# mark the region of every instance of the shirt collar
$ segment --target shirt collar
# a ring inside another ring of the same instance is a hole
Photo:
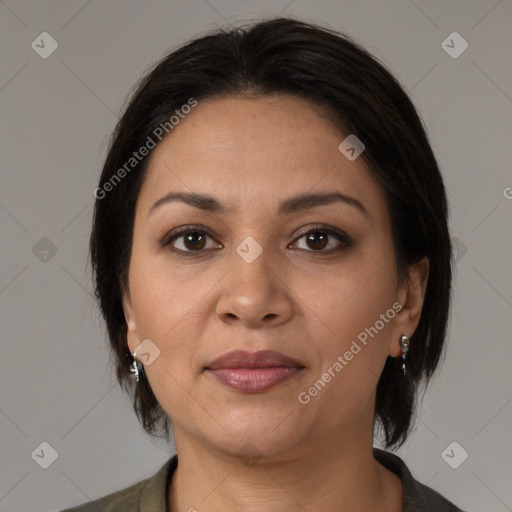
[[[400,479],[402,483],[402,488],[403,512],[429,512],[428,502],[426,504],[421,488],[421,484],[415,480],[412,474],[402,459],[394,454],[374,447],[373,452],[374,458],[388,469],[397,475]]]
[[[167,493],[168,485],[177,466],[177,455],[174,455],[162,466],[154,476],[149,479],[147,484],[141,492],[137,512],[167,512]]]

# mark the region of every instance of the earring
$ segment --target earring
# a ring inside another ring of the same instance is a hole
[[[139,374],[138,361],[136,358],[136,352],[130,355],[132,355],[133,359],[129,369],[130,373],[131,373],[135,375],[136,382],[139,382]]]
[[[406,368],[405,361],[406,355],[409,349],[410,341],[409,337],[405,336],[407,335],[402,335],[399,340],[400,347],[402,352],[402,365],[403,375],[406,375]]]

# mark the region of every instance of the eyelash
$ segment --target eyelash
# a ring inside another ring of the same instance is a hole
[[[174,253],[188,257],[196,257],[207,251],[206,249],[196,250],[198,251],[177,249],[171,245],[175,240],[188,234],[195,233],[208,236],[212,239],[215,240],[209,229],[205,227],[197,225],[187,225],[174,230],[163,238],[159,244],[161,248],[167,247]],[[294,244],[299,240],[310,234],[317,233],[325,234],[335,238],[341,243],[341,246],[327,250],[313,250],[299,249],[302,251],[320,254],[330,254],[341,251],[350,247],[353,245],[353,240],[343,231],[335,227],[322,225],[315,225],[306,231],[300,232],[294,242]]]

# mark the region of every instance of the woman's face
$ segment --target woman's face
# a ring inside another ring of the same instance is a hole
[[[176,443],[194,442],[228,454],[286,456],[339,442],[345,443],[373,435],[373,413],[376,385],[388,355],[399,357],[399,335],[411,335],[417,323],[422,300],[397,281],[390,222],[384,194],[369,173],[361,157],[351,161],[337,148],[348,134],[341,134],[319,111],[297,97],[283,95],[256,99],[229,98],[201,101],[153,151],[137,204],[129,276],[129,289],[124,298],[129,347],[145,365],[145,373],[158,401],[172,419]],[[212,361],[234,350],[256,351],[271,350],[292,358],[295,362],[262,361],[257,369],[237,360],[214,367]],[[155,203],[171,193],[204,195],[208,198],[194,203],[176,199]],[[329,193],[331,200],[298,201],[297,197]],[[189,232],[174,233],[186,225]]]

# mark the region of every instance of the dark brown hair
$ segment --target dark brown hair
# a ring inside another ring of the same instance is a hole
[[[129,371],[130,355],[127,344],[127,330],[122,305],[122,289],[126,290],[136,202],[146,171],[149,156],[142,158],[130,172],[118,173],[137,149],[144,145],[158,127],[193,98],[200,104],[201,100],[232,95],[249,97],[282,94],[297,95],[316,105],[322,105],[344,134],[354,133],[367,147],[361,156],[385,192],[391,220],[398,275],[404,279],[409,266],[427,255],[431,264],[422,314],[407,356],[407,374],[403,377],[399,361],[389,356],[377,386],[375,419],[383,429],[386,447],[403,444],[411,427],[420,382],[428,383],[439,363],[446,334],[450,303],[452,268],[446,194],[441,175],[422,123],[412,103],[396,79],[377,59],[345,35],[317,25],[289,18],[273,18],[247,26],[219,30],[196,38],[172,51],[147,72],[134,91],[113,134],[97,191],[90,249],[96,296],[106,323],[119,382],[133,397],[134,409],[145,430],[152,435],[169,435],[170,419],[157,401],[143,371],[136,387]],[[124,176],[108,187],[116,173]]]

